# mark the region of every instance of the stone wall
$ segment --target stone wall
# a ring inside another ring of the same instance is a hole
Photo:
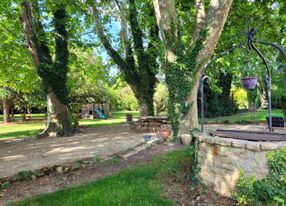
[[[224,196],[230,196],[231,191],[233,190],[239,177],[240,171],[244,170],[246,176],[252,175],[259,179],[264,178],[269,172],[266,156],[266,152],[269,151],[274,150],[282,146],[286,146],[286,142],[257,142],[219,137],[210,135],[205,133],[198,133],[194,135],[199,139],[198,165],[200,169],[199,175],[205,184],[213,187],[215,191]]]

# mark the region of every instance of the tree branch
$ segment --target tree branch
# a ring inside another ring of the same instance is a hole
[[[175,47],[179,37],[178,34],[178,25],[177,14],[174,1],[172,0],[153,0],[154,7],[157,21],[166,50],[166,57],[168,62],[174,62],[176,58]]]
[[[54,20],[55,34],[56,32],[55,39],[55,45],[56,43],[55,50],[55,63],[54,63],[57,69],[62,71],[61,74],[66,73],[67,73],[68,63],[68,58],[69,54],[68,47],[68,35],[64,22],[66,17],[66,13],[65,8],[61,7],[54,12]]]
[[[200,34],[201,31],[204,26],[205,18],[205,13],[204,0],[197,0],[195,1],[196,7],[196,15],[195,20],[196,18],[196,24],[195,28],[193,32],[193,42],[192,47],[193,49],[195,45],[199,38]]]
[[[33,62],[37,68],[40,67],[39,53],[37,44],[36,37],[34,29],[33,21],[31,8],[30,4],[26,1],[23,1],[21,5],[22,11],[22,15],[21,19],[23,23],[24,30],[27,38],[29,49],[30,52],[32,56]]]
[[[44,73],[43,71],[45,66],[52,63],[52,60],[48,46],[46,44],[46,39],[45,32],[39,18],[39,10],[38,3],[37,1],[33,1],[33,9],[35,12],[35,16],[33,17],[31,6],[29,2],[27,1],[23,1],[21,5],[22,9],[22,14],[21,18],[23,23],[24,31],[27,38],[29,50],[31,54],[33,62],[35,65],[37,69],[40,76],[41,77],[43,77]]]
[[[150,33],[149,38],[150,40],[148,44],[147,49],[150,49],[154,47],[154,43],[152,42],[160,40],[159,39],[159,28],[157,24],[154,24],[154,27],[150,26]],[[150,10],[150,16],[155,16],[155,12],[154,7],[151,7]]]
[[[143,56],[144,56],[143,38],[143,34],[139,27],[139,25],[137,19],[137,12],[135,2],[135,0],[129,0],[129,19],[131,30],[132,35],[134,40],[134,44],[135,50],[139,58]]]
[[[97,9],[96,6],[93,6],[89,8],[89,10],[95,22],[95,31],[102,43],[105,48],[110,56],[112,57],[115,62],[120,68],[124,69],[128,67],[122,58],[118,53],[111,45],[108,40],[103,30],[102,24],[100,20],[99,14]]]
[[[127,25],[126,14],[125,16],[126,11],[123,7],[118,0],[115,0],[115,2],[119,11],[120,16],[121,32],[121,37],[123,44],[125,52],[126,58],[126,62],[127,60],[128,64],[133,64],[131,65],[135,66],[135,60],[134,62],[133,52],[131,47],[130,42],[128,39]]]
[[[16,96],[23,101],[23,103],[27,104],[27,101],[24,99],[23,94],[20,93],[16,91],[12,88],[0,85],[0,89],[6,90],[10,92]]]

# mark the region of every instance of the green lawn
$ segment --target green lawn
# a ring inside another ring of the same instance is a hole
[[[45,122],[44,121],[32,122],[26,121],[28,122],[21,122],[17,121],[12,124],[4,124],[0,125],[0,139],[18,138],[22,138],[34,136],[44,129]],[[82,126],[93,127],[111,125],[123,123],[126,121],[126,113],[130,113],[134,116],[139,116],[139,112],[121,111],[119,112],[113,112],[112,117],[105,120],[93,119],[95,120],[80,120],[80,125]],[[33,118],[43,118],[45,114],[33,114]],[[15,119],[18,120],[20,119],[20,115],[15,115]],[[1,114],[0,119],[2,119],[3,118]]]
[[[119,112],[114,112],[112,113],[112,117],[104,120],[96,119],[91,120],[87,119],[81,119],[80,121],[80,125],[82,126],[95,127],[100,126],[104,126],[118,124],[126,122],[126,113],[132,114],[135,118],[140,116],[139,112],[135,111],[121,111]]]
[[[173,205],[172,202],[164,197],[162,185],[162,178],[171,175],[179,180],[180,175],[175,176],[184,170],[184,165],[191,164],[191,150],[189,149],[179,150],[159,156],[152,161],[144,165],[138,166],[132,169],[127,169],[117,174],[94,182],[90,184],[83,185],[75,188],[59,191],[54,193],[36,196],[10,205],[25,206],[96,206],[94,205],[103,206],[166,206]]]
[[[206,118],[205,121],[207,123],[254,123],[261,122],[265,123],[266,121],[266,116],[268,116],[268,110],[257,110],[255,119],[251,119],[251,115],[250,112],[241,112],[237,114],[229,116],[213,118]],[[278,109],[274,109],[272,113],[272,116],[278,116],[283,117],[283,115],[282,110]]]
[[[15,115],[15,119],[18,121],[13,124],[7,124],[9,125],[2,124],[0,128],[0,139],[18,138],[22,138],[34,136],[44,129],[44,121],[32,122],[23,122],[19,121],[21,115]],[[267,110],[258,110],[256,113],[256,118],[251,121],[251,116],[249,112],[243,112],[230,116],[214,118],[206,118],[205,122],[208,123],[250,123],[261,122],[265,123],[265,117],[269,115]],[[92,120],[80,120],[80,126],[94,127],[110,125],[118,124],[126,122],[126,113],[131,113],[135,117],[139,117],[139,112],[121,111],[119,112],[113,112],[113,116],[105,120],[96,119]],[[273,116],[283,116],[282,110],[274,109],[273,112]],[[33,114],[33,118],[43,118],[45,114]],[[0,114],[0,122],[3,117]]]

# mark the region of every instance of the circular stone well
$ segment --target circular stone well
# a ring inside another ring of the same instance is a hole
[[[205,184],[214,188],[215,191],[224,196],[230,196],[231,192],[235,187],[237,180],[239,179],[240,171],[243,170],[246,176],[253,176],[257,179],[263,179],[269,172],[266,156],[267,151],[272,151],[286,145],[286,141],[272,142],[252,141],[229,138],[225,138],[217,136],[212,136],[206,133],[196,133],[195,136],[199,140],[198,163],[200,170],[199,175]]]

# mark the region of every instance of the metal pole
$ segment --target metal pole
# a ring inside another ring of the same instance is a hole
[[[271,91],[271,78],[268,76],[266,76],[265,79],[267,85],[268,95],[268,105],[269,121],[269,131],[272,131],[272,106]]]
[[[200,96],[201,102],[201,131],[204,132],[204,84],[203,86],[204,82],[204,76],[201,76],[200,81],[200,88],[201,98]]]

